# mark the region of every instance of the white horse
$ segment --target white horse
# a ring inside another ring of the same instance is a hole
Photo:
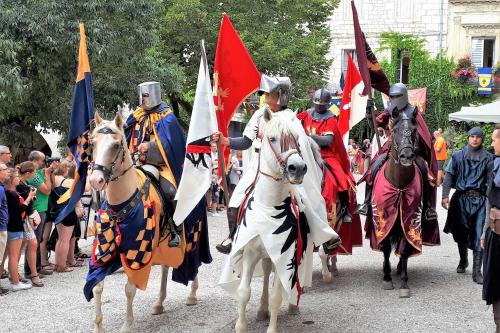
[[[92,134],[94,168],[90,178],[90,182],[93,188],[98,191],[106,189],[106,198],[109,205],[114,206],[120,206],[131,200],[137,190],[141,190],[140,175],[134,167],[123,130],[123,119],[120,113],[111,121],[102,120],[96,112],[95,118],[96,126]],[[159,240],[160,228],[160,216],[162,212],[161,200],[155,188],[151,185],[149,193],[150,199],[155,202],[154,211],[154,217],[156,228],[156,235],[153,242],[152,259],[151,264],[162,264],[161,284],[159,298],[153,306],[153,314],[160,314],[164,312],[163,303],[166,297],[166,290],[169,267],[178,267],[183,260],[185,248],[184,239],[180,248],[168,248],[168,238]],[[133,300],[136,292],[137,284],[132,276],[132,271],[124,267],[128,277],[125,292],[127,299],[127,307],[126,320],[121,328],[120,333],[131,332],[133,321]],[[103,280],[92,289],[95,299],[95,333],[103,333],[104,329],[102,325],[103,317],[101,306],[101,300],[104,284]],[[196,305],[197,301],[198,277],[191,284],[191,291],[186,301],[186,305]],[[175,262],[169,265],[169,257],[176,257]],[[146,279],[149,279],[149,269],[146,274]]]
[[[284,295],[291,299],[300,294],[302,285],[310,283],[313,244],[309,233],[316,233],[316,238],[324,242],[330,239],[333,233],[327,225],[309,229],[300,211],[306,207],[312,208],[296,184],[301,184],[307,171],[307,165],[300,151],[311,147],[299,147],[300,137],[305,135],[293,112],[285,111],[275,113],[265,110],[261,123],[262,141],[254,186],[243,204],[244,211],[233,242],[232,252],[228,257],[221,278],[221,286],[236,295],[239,301],[238,316],[235,327],[237,333],[247,332],[246,307],[251,296],[250,283],[256,267],[261,259],[264,276],[264,286],[257,318],[264,319],[270,314],[270,321],[267,333],[277,332],[277,317]],[[274,268],[274,280],[270,298],[268,296],[269,275]]]

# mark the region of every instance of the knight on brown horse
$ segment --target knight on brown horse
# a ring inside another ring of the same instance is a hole
[[[389,259],[393,246],[400,257],[400,264],[397,270],[401,272],[401,280],[400,297],[409,297],[407,266],[407,260],[410,256],[419,255],[422,251],[422,245],[439,245],[439,232],[437,220],[428,214],[421,219],[422,206],[429,211],[430,199],[426,192],[435,191],[429,184],[427,165],[418,156],[419,144],[426,139],[420,136],[422,128],[427,129],[417,109],[408,104],[407,99],[406,87],[401,84],[391,86],[391,109],[390,120],[391,137],[386,146],[384,155],[379,156],[370,176],[374,190],[368,189],[372,209],[368,211],[365,227],[366,231],[366,236],[370,241],[372,249],[384,252],[384,281],[383,285],[384,289],[393,289]]]

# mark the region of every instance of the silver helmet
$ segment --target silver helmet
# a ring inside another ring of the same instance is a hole
[[[390,88],[389,94],[390,98],[390,105],[388,108],[390,113],[396,108],[401,111],[405,109],[408,104],[408,93],[406,85],[402,83],[395,83],[397,84],[393,84]]]
[[[316,90],[313,96],[312,100],[315,105],[329,105],[332,99],[331,94],[327,89],[322,88],[317,90]]]
[[[262,74],[261,77],[261,81],[259,91],[263,93],[267,93],[279,96],[278,97],[278,104],[283,108],[287,107],[291,94],[291,81],[289,77],[272,77]]]
[[[150,110],[152,109],[161,103],[161,96],[160,83],[152,81],[153,82],[148,82],[142,83],[138,85],[139,103],[145,110]]]

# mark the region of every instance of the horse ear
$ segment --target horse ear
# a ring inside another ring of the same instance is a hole
[[[272,113],[270,109],[266,107],[264,110],[264,112],[263,116],[265,121],[267,122],[271,120],[272,118]]]
[[[124,122],[123,117],[121,112],[117,112],[115,117],[114,120],[116,126],[120,129],[122,129],[124,124]]]
[[[100,125],[98,124],[102,123],[103,119],[102,119],[97,111],[96,110],[94,117],[94,118],[96,125]]]

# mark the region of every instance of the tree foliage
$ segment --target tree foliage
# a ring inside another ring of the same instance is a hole
[[[160,32],[161,43],[160,50],[166,62],[183,66],[187,79],[186,90],[194,89],[199,61],[199,40],[205,39],[208,58],[212,69],[218,32],[223,12],[227,12],[233,24],[244,42],[259,70],[272,75],[286,75],[291,77],[295,97],[306,97],[308,87],[319,87],[324,85],[330,63],[326,57],[331,41],[328,20],[333,10],[338,4],[338,0],[320,0],[298,1],[289,0],[225,1],[193,0],[164,0],[165,10],[162,20]]]
[[[72,93],[76,71],[79,40],[79,22],[85,23],[90,64],[93,75],[96,108],[105,113],[113,113],[117,105],[129,101],[136,102],[136,85],[142,81],[154,79],[162,81],[165,91],[180,91],[184,77],[181,69],[177,66],[167,65],[157,53],[158,38],[155,30],[158,26],[157,14],[161,7],[159,1],[133,0],[103,1],[91,0],[57,1],[53,0],[12,0],[0,3],[0,24],[2,28],[0,35],[0,124],[3,129],[2,133],[8,144],[22,139],[38,124],[45,128],[67,131]]]

